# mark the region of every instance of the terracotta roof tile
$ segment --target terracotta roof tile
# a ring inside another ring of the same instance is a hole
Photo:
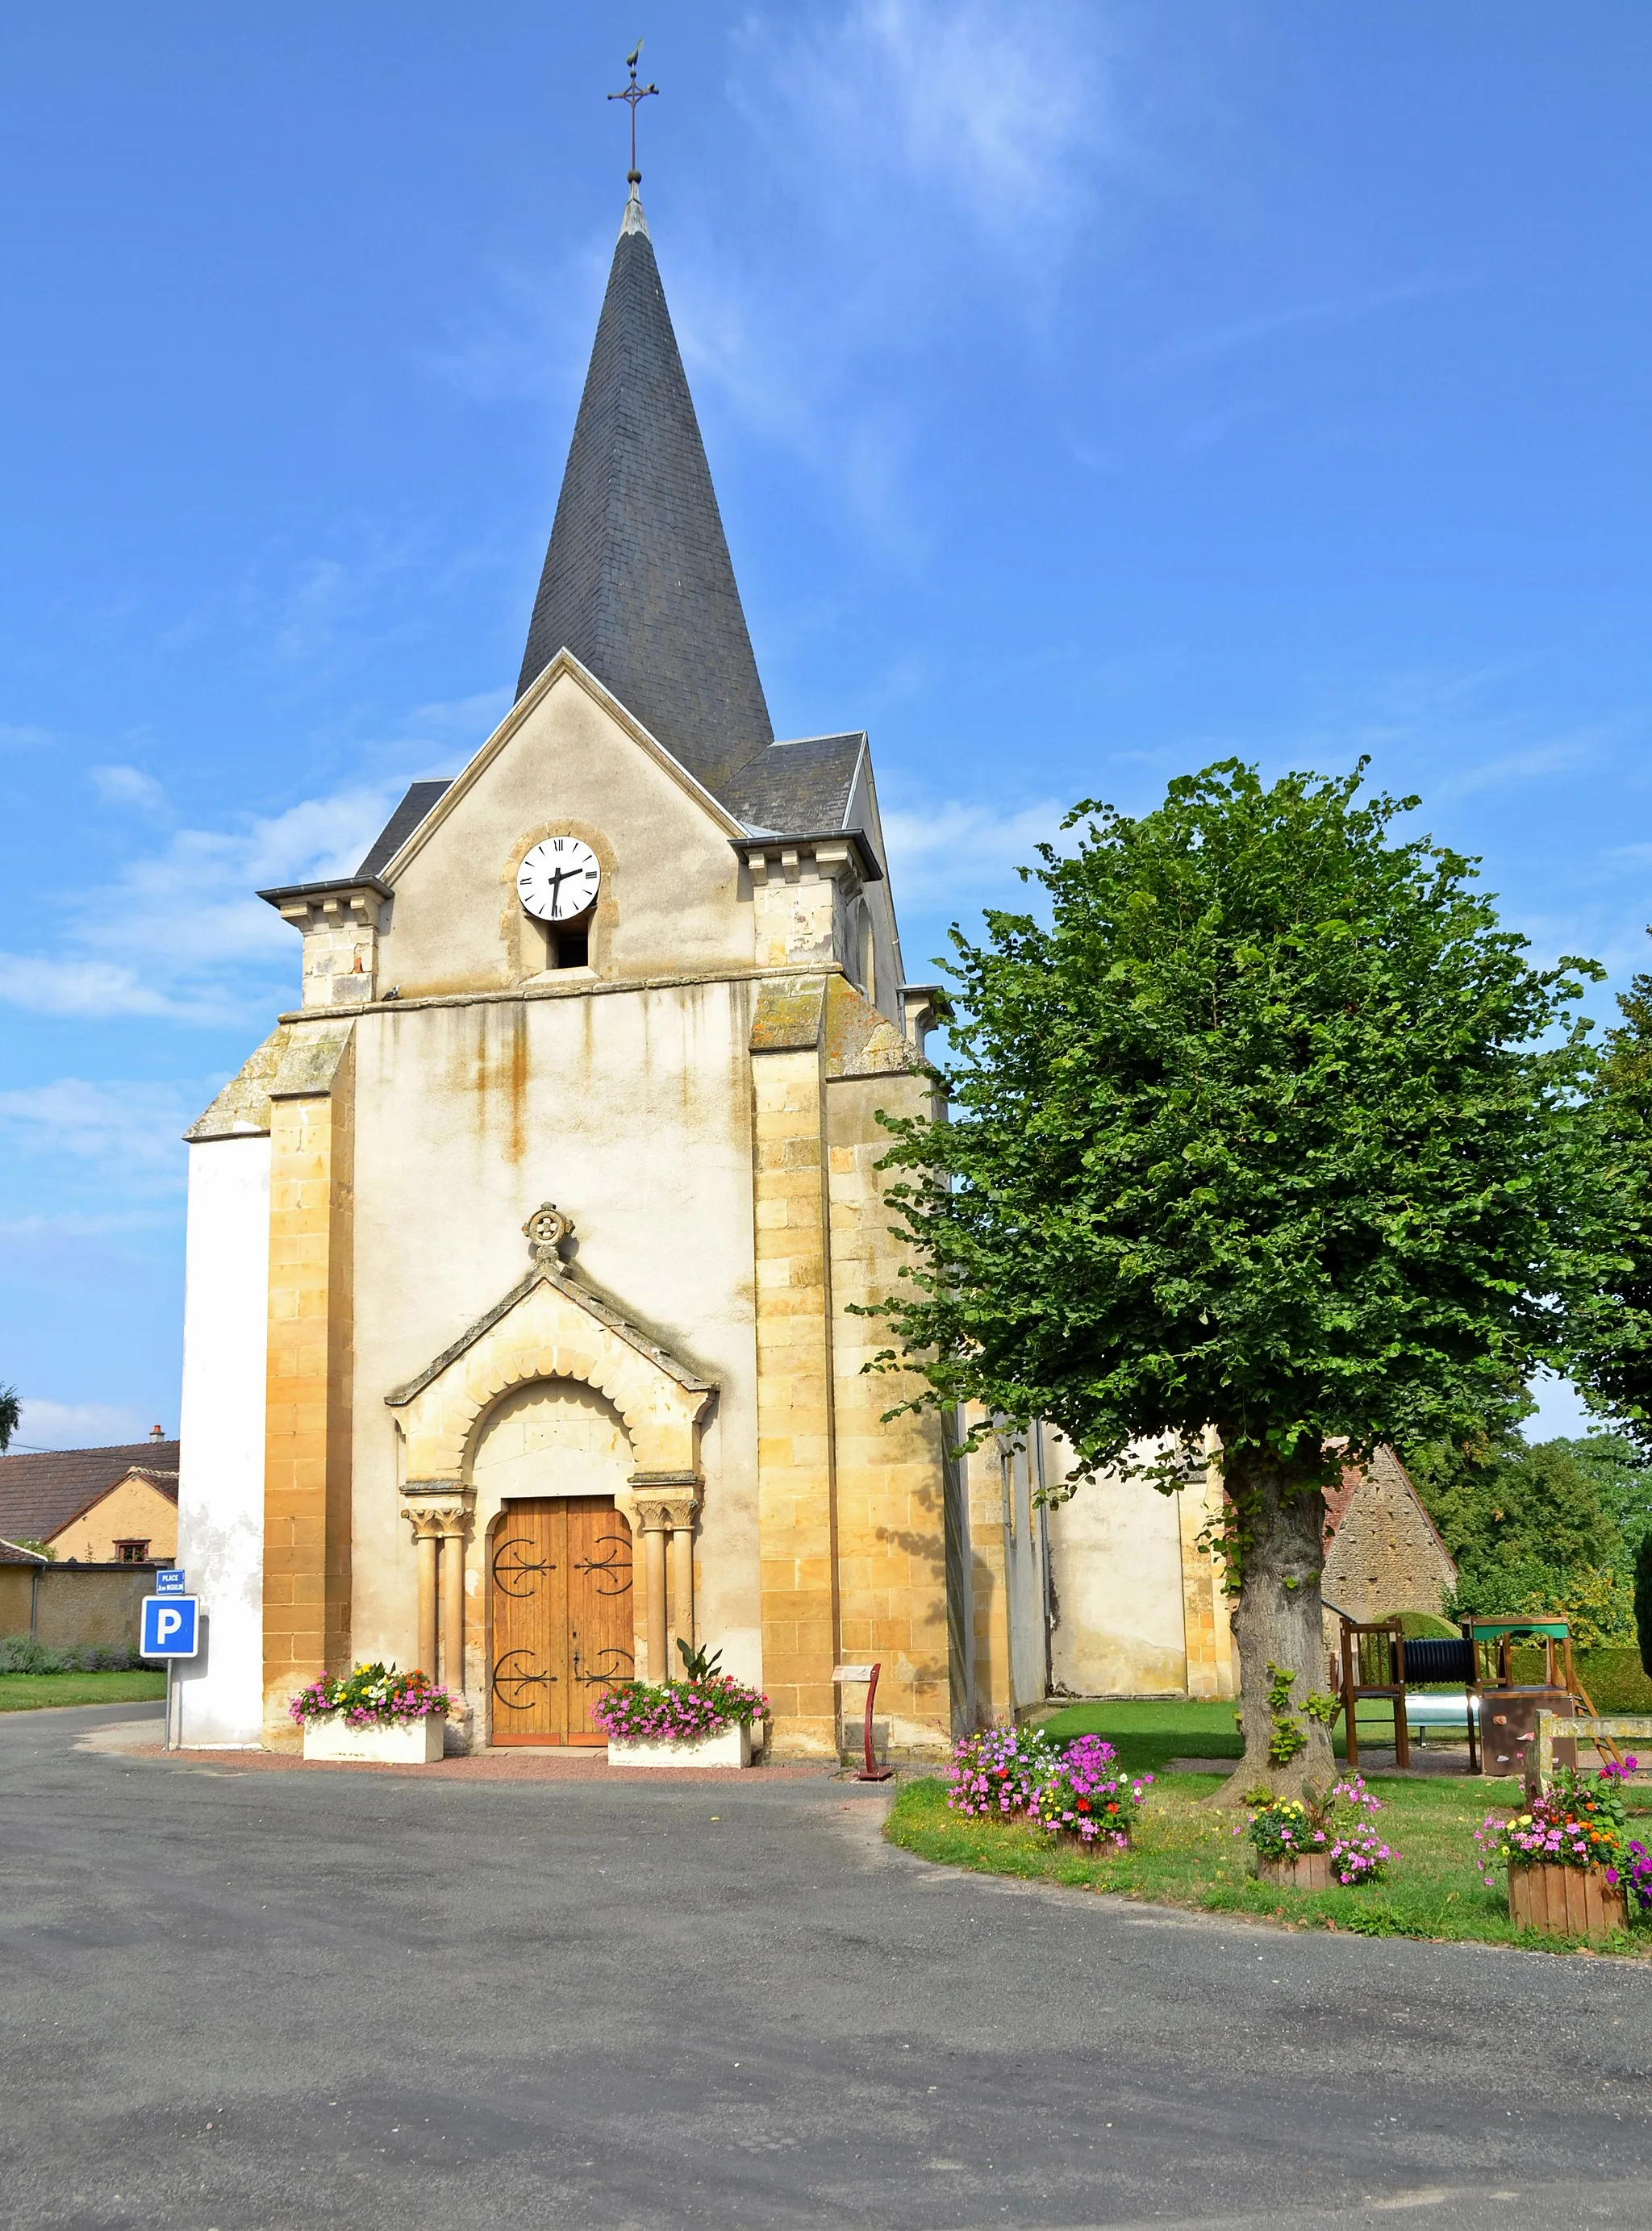
[[[135,1471],[143,1474],[161,1493],[177,1501],[179,1442],[148,1439],[137,1444],[94,1448],[0,1455],[0,1537],[9,1541],[48,1540],[100,1500],[113,1486]]]

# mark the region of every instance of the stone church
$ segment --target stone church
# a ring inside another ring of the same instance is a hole
[[[848,1310],[888,1291],[897,1261],[881,1195],[878,1114],[930,1105],[922,1050],[936,993],[905,980],[866,734],[775,740],[645,218],[634,183],[620,230],[511,710],[451,780],[414,783],[353,876],[262,893],[299,935],[301,996],[191,1129],[179,1554],[208,1620],[207,1650],[182,1682],[186,1743],[290,1744],[288,1698],[321,1669],[378,1658],[424,1665],[463,1699],[449,1739],[461,1745],[594,1743],[591,1702],[615,1675],[670,1675],[679,1639],[720,1650],[725,1669],[767,1691],[778,1753],[832,1753],[864,1696],[832,1681],[839,1661],[880,1661],[879,1716],[896,1753],[936,1751],[974,1710],[966,1492],[936,1418],[882,1421],[897,1390],[863,1373],[877,1330]]]

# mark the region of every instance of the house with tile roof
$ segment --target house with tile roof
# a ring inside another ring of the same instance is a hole
[[[0,1454],[0,1540],[24,1556],[18,1545],[40,1543],[54,1562],[171,1564],[177,1549],[179,1444],[157,1429],[146,1442],[104,1447]]]

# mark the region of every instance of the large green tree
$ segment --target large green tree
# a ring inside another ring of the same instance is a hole
[[[891,1121],[895,1200],[916,1259],[884,1310],[895,1339],[881,1361],[924,1374],[924,1401],[1023,1425],[1042,1417],[1066,1435],[1080,1479],[1107,1468],[1149,1469],[1169,1491],[1219,1434],[1247,1753],[1229,1792],[1320,1783],[1334,1770],[1327,1730],[1304,1708],[1325,1681],[1320,1601],[1325,1482],[1377,1442],[1463,1439],[1540,1360],[1565,1365],[1570,1321],[1606,1274],[1612,1218],[1586,1087],[1590,1058],[1575,1009],[1588,962],[1537,971],[1474,884],[1473,862],[1392,826],[1416,801],[1361,796],[1362,779],[1292,775],[1265,788],[1252,768],[1228,760],[1171,784],[1162,806],[1137,819],[1095,804],[1074,809],[1077,850],[1027,871],[1046,893],[1048,918],[993,912],[979,944],[953,930],[957,995],[945,1122]]]

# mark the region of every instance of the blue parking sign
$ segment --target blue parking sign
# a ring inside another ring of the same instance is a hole
[[[155,1659],[191,1659],[198,1653],[198,1598],[188,1595],[151,1596],[141,1603],[140,1655]]]

